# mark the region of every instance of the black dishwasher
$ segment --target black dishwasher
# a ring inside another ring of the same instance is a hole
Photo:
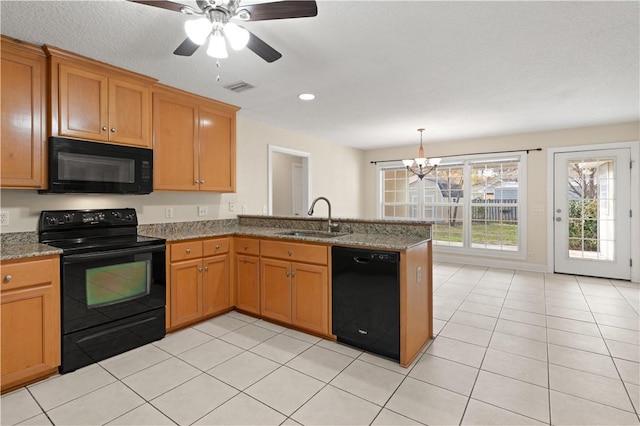
[[[332,254],[332,331],[339,341],[356,347],[394,359],[399,361],[400,343],[399,252],[372,250],[333,246]]]

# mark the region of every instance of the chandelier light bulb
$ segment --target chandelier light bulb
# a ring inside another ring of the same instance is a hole
[[[198,45],[202,45],[205,43],[207,38],[212,31],[213,25],[207,18],[201,18],[185,22],[185,31],[187,35],[191,41]]]
[[[222,34],[218,29],[211,35],[209,45],[207,51],[207,55],[218,59],[227,58],[228,56],[225,40]]]
[[[246,46],[248,42],[250,37],[250,33],[245,29],[229,21],[224,27],[224,33],[228,40],[232,48],[237,51],[242,49]]]

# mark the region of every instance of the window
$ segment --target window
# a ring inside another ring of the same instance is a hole
[[[405,169],[401,163],[389,163],[379,166],[381,188],[380,217],[387,219],[411,219],[432,221],[432,236],[434,245],[460,251],[522,255],[524,228],[525,223],[523,219],[525,192],[524,155],[502,157],[482,155],[474,157],[444,159],[439,166],[422,180]]]

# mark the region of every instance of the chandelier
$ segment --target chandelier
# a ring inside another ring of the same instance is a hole
[[[205,12],[198,12],[194,9],[188,6],[184,6],[180,9],[183,13],[192,15],[196,14],[205,16],[185,23],[185,30],[186,34],[192,42],[198,45],[203,45],[209,38],[209,44],[206,54],[217,59],[228,58],[225,39],[229,42],[230,46],[235,50],[242,50],[247,44],[251,34],[245,29],[228,20],[233,17],[235,17],[241,20],[249,20],[249,14],[244,10],[236,12],[240,0],[222,0],[214,2],[215,8],[206,2],[201,2]]]
[[[425,129],[420,127],[418,130],[420,133],[420,145],[417,158],[406,160],[402,160],[407,170],[419,177],[420,181],[428,174],[432,171],[436,169],[442,158],[432,158],[430,159],[425,157],[422,138],[422,134]]]

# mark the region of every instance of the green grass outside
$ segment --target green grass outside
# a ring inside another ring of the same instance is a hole
[[[475,222],[472,225],[472,241],[480,243],[511,245],[518,245],[518,228],[516,224],[485,223]],[[445,225],[435,225],[432,227],[433,237],[434,240],[454,242],[462,243],[463,237],[462,224],[450,227]]]

